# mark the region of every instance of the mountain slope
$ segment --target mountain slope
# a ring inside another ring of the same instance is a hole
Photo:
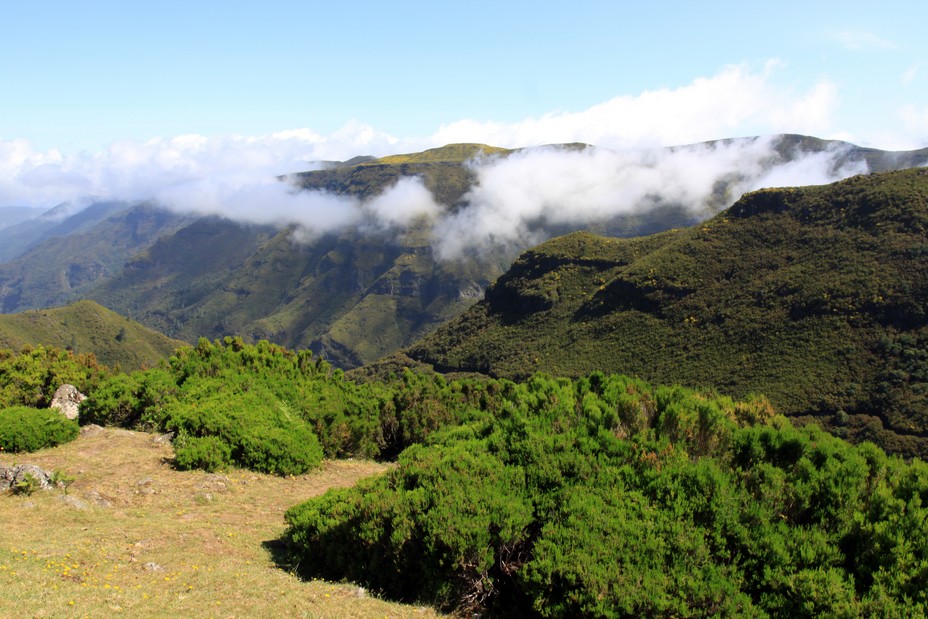
[[[110,366],[120,366],[125,372],[155,366],[160,361],[165,359],[184,343],[170,338],[115,313],[91,301],[81,301],[65,307],[28,311],[17,314],[0,315],[0,349],[19,350],[26,346],[43,346],[63,349],[67,348],[82,353],[93,353],[99,361]]]
[[[928,151],[890,153],[804,136],[783,135],[765,138],[743,138],[623,155],[593,175],[621,178],[625,184],[663,169],[658,176],[672,185],[676,177],[707,175],[711,182],[697,192],[664,191],[659,182],[653,192],[626,194],[624,185],[598,196],[585,215],[560,207],[514,223],[503,216],[500,239],[465,246],[462,259],[440,259],[440,241],[466,234],[471,216],[489,203],[501,211],[549,199],[536,193],[485,200],[487,189],[537,183],[536,173],[524,167],[557,157],[551,177],[584,176],[605,151],[581,143],[512,151],[479,144],[454,144],[422,152],[323,164],[321,169],[286,178],[305,190],[350,197],[369,205],[403,179],[418,178],[439,205],[438,225],[421,219],[410,226],[384,229],[384,222],[364,219],[370,214],[359,208],[361,223],[310,237],[292,228],[244,225],[214,217],[196,219],[149,210],[147,231],[133,236],[130,214],[141,212],[101,203],[74,214],[64,205],[48,213],[38,231],[20,231],[21,240],[33,246],[11,263],[0,265],[0,307],[7,311],[63,304],[76,298],[90,298],[172,336],[191,341],[239,334],[249,340],[265,338],[293,348],[309,347],[343,368],[355,367],[406,346],[470,306],[528,245],[579,229],[622,238],[691,225],[727,207],[743,188],[779,166],[802,169],[811,160],[815,178],[865,164],[874,169],[900,167],[928,159]],[[459,216],[463,224],[450,233],[440,225]],[[670,157],[674,162],[671,173],[661,167]],[[505,167],[505,183],[493,173]],[[576,167],[562,167],[565,154]],[[57,235],[37,243],[35,235]],[[403,208],[395,199],[390,208]]]
[[[26,207],[8,206],[6,207],[0,207],[0,230],[19,224],[39,216],[45,211],[45,209],[34,207]]]
[[[130,260],[121,273],[89,293],[89,297],[176,337],[194,342],[200,336],[215,338],[236,333],[250,340],[267,339],[295,348],[310,347],[342,367],[354,367],[406,346],[470,305],[509,260],[489,255],[483,259],[443,264],[433,257],[427,230],[413,228],[405,233],[364,231],[352,228],[297,243],[291,227],[278,231],[214,219],[200,221],[159,241],[151,249]],[[447,208],[460,199],[474,179],[466,161],[482,152],[506,152],[485,145],[454,145],[440,149],[349,164],[335,164],[319,171],[297,175],[301,187],[367,199],[377,195],[403,177],[416,174]]]
[[[124,205],[102,204],[92,206],[47,230],[47,238],[29,248],[15,259],[0,266],[0,311],[7,313],[37,308],[58,306],[79,298],[99,281],[119,272],[128,258],[149,246],[163,235],[172,233],[192,218],[144,204],[130,207]],[[107,215],[100,220],[101,212]]]
[[[363,230],[355,227],[297,242],[289,228],[263,238],[255,228],[241,228],[236,244],[197,246],[186,233],[163,239],[158,248],[165,255],[185,256],[183,260],[151,260],[145,254],[131,261],[123,273],[95,290],[90,296],[107,306],[132,315],[144,323],[189,341],[237,334],[251,340],[266,338],[293,348],[309,347],[341,367],[354,367],[406,346],[470,306],[516,257],[518,248],[507,246],[491,247],[460,260],[442,262],[434,253],[430,227],[423,225],[402,232]],[[471,160],[489,157],[503,159],[517,152],[479,144],[455,144],[422,152],[328,164],[323,169],[296,175],[291,179],[304,189],[369,200],[406,177],[417,176],[447,214],[468,208],[469,193],[479,178]],[[705,215],[688,205],[656,198],[646,209],[594,222],[537,222],[533,235],[543,238],[583,229],[613,236],[630,236],[690,225]],[[829,152],[838,168],[853,160],[889,167],[928,157],[928,153],[886,153],[803,136],[778,136],[767,165],[795,161],[812,154]],[[720,183],[712,206],[716,211],[729,203],[728,190],[741,179],[735,175]],[[700,153],[737,144],[755,144],[755,138],[677,148]],[[230,233],[228,225],[215,222],[195,226],[206,236],[211,225],[220,236]],[[224,266],[191,276],[188,265],[212,265],[219,259]],[[578,152],[592,148],[582,144],[557,146],[557,150]],[[227,250],[234,259],[223,259]]]
[[[742,398],[753,391],[767,395],[781,413],[816,418],[850,436],[876,439],[889,449],[928,456],[928,169],[859,176],[828,186],[764,190],[746,195],[731,208],[698,226],[635,239],[607,239],[582,232],[555,239],[523,254],[477,305],[406,352],[411,359],[443,371],[472,371],[520,378],[537,371],[576,376],[596,370],[633,374],[655,382],[710,386]]]
[[[131,206],[125,203],[110,201],[92,202],[84,208],[67,203],[61,204],[42,213],[35,217],[27,219],[0,230],[0,262],[11,261],[30,248],[48,239],[83,232],[103,221],[108,217]]]

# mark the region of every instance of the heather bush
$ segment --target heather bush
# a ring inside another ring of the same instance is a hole
[[[0,449],[9,452],[29,452],[58,445],[73,440],[78,436],[79,428],[77,422],[66,418],[55,409],[36,409],[23,406],[17,406],[0,410]]]

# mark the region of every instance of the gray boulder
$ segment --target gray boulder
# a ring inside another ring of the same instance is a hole
[[[26,475],[31,475],[38,485],[38,489],[48,489],[52,487],[49,473],[35,465],[29,464],[22,464],[9,467],[5,466],[0,466],[0,492],[6,491],[15,488],[26,479]]]
[[[63,384],[58,388],[53,396],[50,407],[59,409],[64,416],[69,419],[77,419],[80,403],[87,398],[74,386],[69,384]]]

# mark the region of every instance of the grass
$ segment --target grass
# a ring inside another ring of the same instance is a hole
[[[432,609],[384,602],[352,584],[302,580],[274,564],[274,547],[285,527],[282,514],[290,506],[334,487],[350,486],[363,477],[383,472],[387,465],[352,460],[327,462],[319,471],[301,477],[279,478],[235,469],[222,474],[176,471],[171,468],[172,446],[154,441],[154,435],[106,428],[96,435],[84,435],[66,445],[30,454],[0,455],[0,464],[31,463],[76,477],[66,494],[60,490],[40,491],[30,496],[0,495],[0,517],[4,524],[0,542],[0,617],[95,617],[123,615],[129,617],[354,617],[363,618],[438,617]]]

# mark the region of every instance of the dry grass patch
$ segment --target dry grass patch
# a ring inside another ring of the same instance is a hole
[[[367,461],[332,461],[310,474],[286,479],[236,469],[222,474],[174,471],[169,465],[173,454],[170,444],[156,442],[154,435],[109,428],[59,447],[30,454],[0,455],[0,464],[33,463],[47,470],[58,470],[75,478],[67,493],[58,490],[37,492],[30,496],[0,495],[0,617],[98,617],[122,614],[128,617],[437,617],[433,609],[388,603],[370,596],[356,585],[302,580],[276,567],[268,548],[285,530],[283,514],[288,507],[334,487],[351,486],[360,478],[382,472],[387,466]]]

